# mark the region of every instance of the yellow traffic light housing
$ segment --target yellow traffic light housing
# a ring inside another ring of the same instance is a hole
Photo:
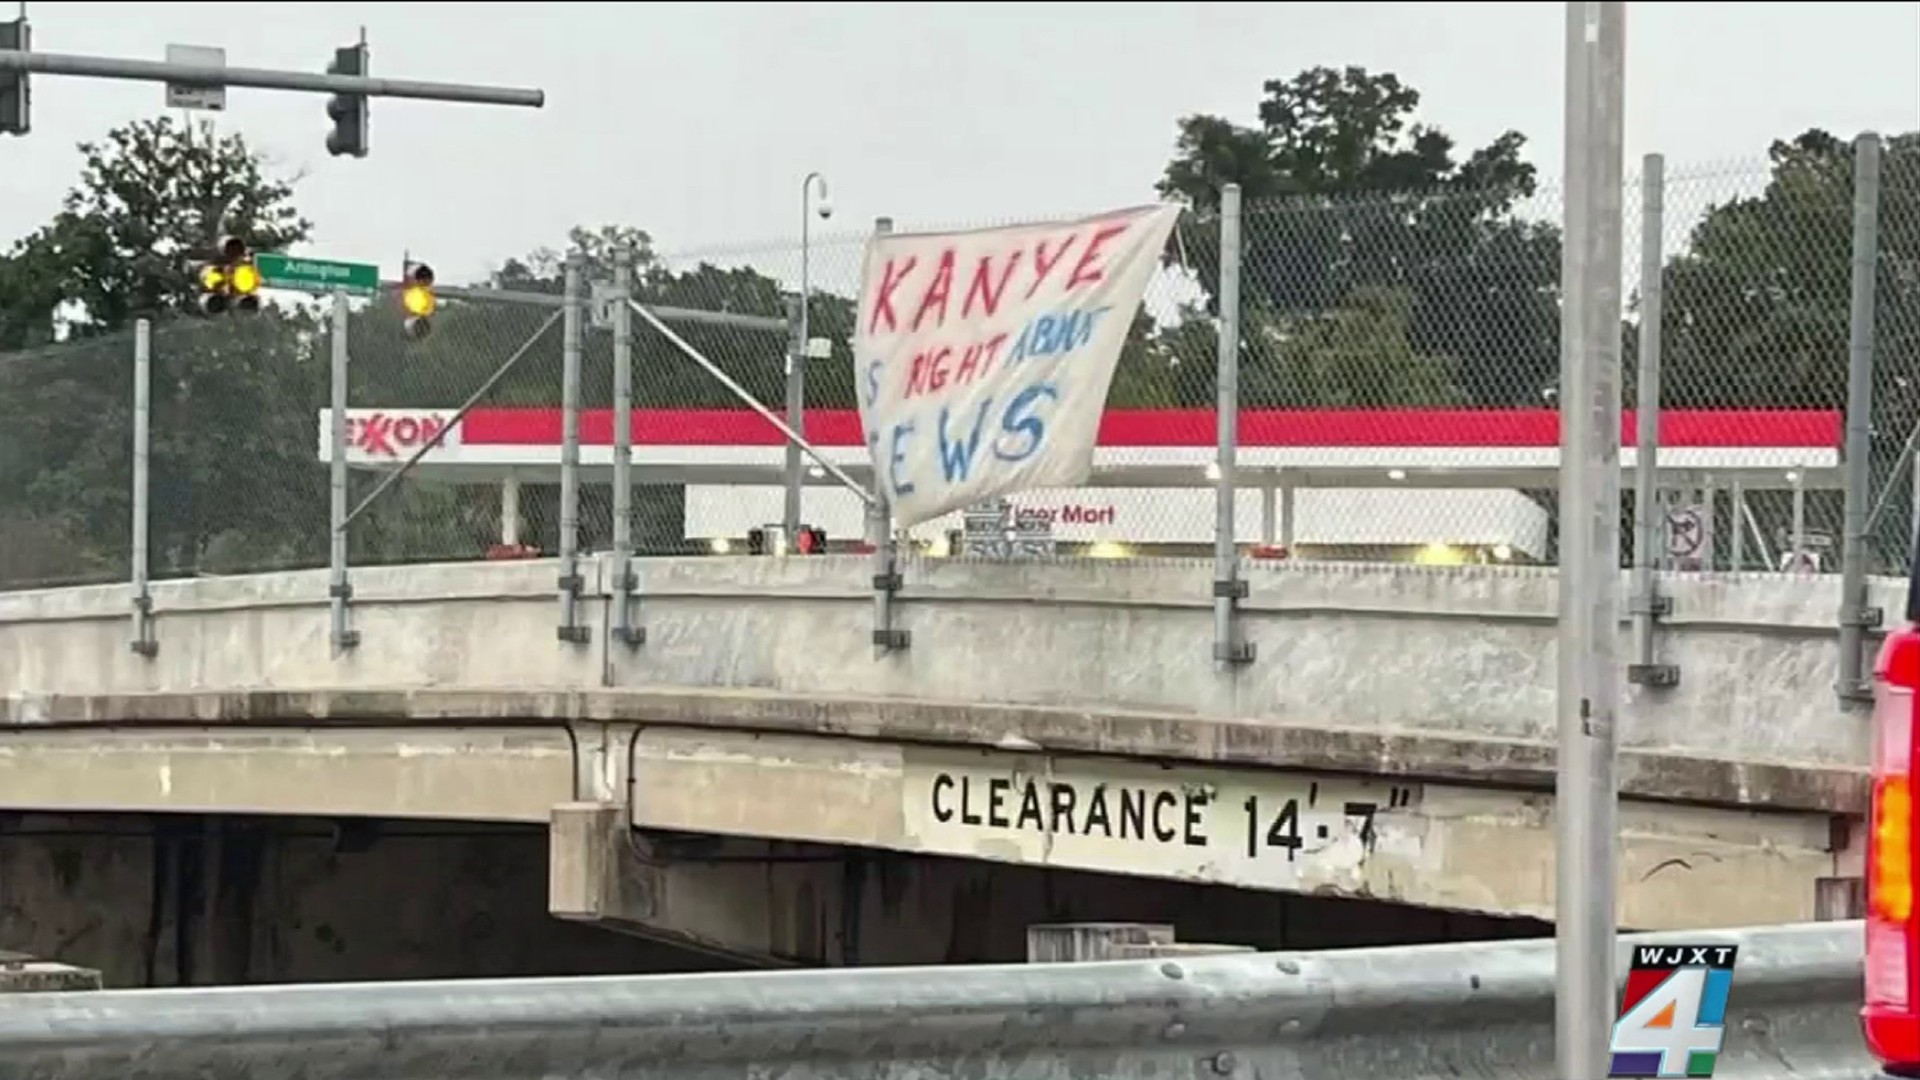
[[[227,236],[221,241],[218,261],[203,264],[198,275],[201,292],[199,307],[206,315],[220,315],[230,310],[250,314],[258,311],[260,304],[258,293],[263,281],[245,241],[237,236]]]
[[[431,267],[423,263],[411,263],[405,269],[400,297],[405,316],[404,331],[409,338],[416,339],[424,338],[431,330],[431,318],[437,307],[437,298],[433,289],[435,277]]]

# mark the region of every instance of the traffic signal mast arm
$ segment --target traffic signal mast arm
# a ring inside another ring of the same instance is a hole
[[[336,59],[325,74],[237,67],[200,63],[163,62],[31,51],[31,28],[24,16],[0,24],[0,134],[25,135],[31,130],[29,74],[40,74],[168,83],[170,99],[177,89],[246,87],[333,95],[327,107],[336,127],[326,142],[331,155],[367,156],[367,101],[377,97],[543,108],[543,90],[374,78],[368,73],[366,41],[336,51]]]
[[[216,67],[69,54],[0,50],[0,71],[168,83],[186,86],[219,86],[408,99],[539,108],[544,107],[544,90],[430,82],[233,67]]]

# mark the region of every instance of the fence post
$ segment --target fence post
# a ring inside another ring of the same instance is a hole
[[[897,542],[893,534],[889,497],[880,470],[876,467],[873,478],[874,501],[868,506],[867,541],[872,547],[872,580],[874,615],[872,643],[878,656],[910,647],[910,631],[894,627],[893,599],[904,585],[898,562]],[[875,235],[886,235],[893,231],[893,219],[882,216],[875,220]]]
[[[134,614],[131,651],[148,659],[156,655],[158,647],[153,634],[152,605],[149,582],[150,568],[149,525],[150,513],[149,490],[150,449],[151,322],[144,318],[136,321],[134,344],[134,396],[132,462],[131,578]]]
[[[1865,562],[1869,502],[1871,497],[1870,442],[1881,147],[1878,135],[1868,132],[1854,140],[1853,219],[1845,460],[1844,527],[1839,625],[1839,678],[1836,691],[1843,700],[1871,700],[1865,677],[1865,631],[1881,625],[1882,612],[1868,605]]]
[[[577,249],[568,252],[564,273],[562,409],[563,415],[559,554],[562,566],[559,581],[561,617],[556,636],[562,641],[579,645],[590,640],[590,629],[579,622],[579,600],[583,585],[578,558],[579,508],[579,425],[581,362],[583,254]]]
[[[1671,612],[1671,599],[1661,595],[1655,573],[1661,541],[1661,516],[1658,512],[1658,426],[1660,406],[1664,248],[1664,157],[1656,152],[1643,158],[1640,285],[1641,303],[1637,357],[1636,452],[1635,481],[1635,536],[1631,612],[1635,653],[1627,669],[1628,682],[1653,687],[1673,687],[1680,679],[1677,665],[1655,663],[1655,622]]]
[[[330,556],[329,560],[330,642],[335,653],[353,649],[359,642],[359,633],[349,627],[348,609],[352,594],[348,571],[348,472],[346,456],[348,447],[349,334],[350,312],[346,293],[336,289],[331,298],[330,353]]]
[[[613,303],[611,315],[613,338],[613,506],[614,586],[613,639],[633,648],[645,643],[645,627],[636,626],[632,617],[633,597],[637,584],[632,567],[633,550],[632,525],[632,314],[627,302],[632,290],[634,250],[623,242],[613,252]]]
[[[1219,664],[1236,665],[1253,661],[1254,644],[1240,640],[1236,605],[1249,594],[1246,581],[1240,577],[1236,529],[1238,381],[1240,354],[1240,299],[1242,243],[1241,188],[1231,182],[1222,188],[1219,233],[1219,313],[1216,373],[1217,400],[1215,565],[1213,587],[1214,619],[1213,657]]]

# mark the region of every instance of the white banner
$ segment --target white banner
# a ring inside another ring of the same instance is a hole
[[[957,233],[878,235],[867,245],[854,349],[861,415],[876,474],[892,501],[896,525],[906,527],[997,496],[1024,490],[1078,485],[1089,477],[1099,423],[1119,355],[1179,212],[1177,205],[1158,205],[1124,210],[1082,220]]]

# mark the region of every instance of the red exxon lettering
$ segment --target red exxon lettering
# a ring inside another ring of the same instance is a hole
[[[1025,298],[1031,299],[1047,279],[1051,271],[1065,256],[1077,238],[1077,234],[1070,234],[1050,256],[1046,239],[1037,241],[1035,247],[1035,275],[1033,280],[1025,294]]]
[[[876,332],[884,315],[887,331],[897,330],[897,320],[892,304],[893,295],[917,264],[917,257],[909,256],[896,272],[896,263],[890,259],[884,268],[882,282],[876,289],[873,308],[870,318],[869,333]]]
[[[349,442],[369,454],[395,454],[395,449],[391,441],[392,419],[382,412],[356,420],[357,430]]]
[[[912,330],[917,332],[929,311],[936,311],[936,326],[943,326],[951,291],[955,260],[955,252],[951,247],[942,252],[934,274],[923,295],[912,325]]]
[[[1020,261],[1022,250],[1016,249],[1007,255],[1001,266],[997,283],[993,281],[991,272],[992,256],[983,254],[979,259],[963,304],[962,317],[966,317],[972,313],[975,299],[979,298],[982,314],[990,317],[996,312],[1012,275]]]
[[[1104,279],[1104,266],[1094,266],[1094,260],[1099,257],[1102,246],[1108,241],[1126,231],[1129,225],[1122,223],[1104,227],[1095,232],[1084,249],[1066,283],[1065,288],[1071,290],[1083,285],[1089,285]]]
[[[430,442],[437,438],[445,427],[445,421],[436,416],[418,418],[410,416],[395,417],[383,412],[376,412],[369,416],[349,419],[349,445],[371,455],[396,456],[401,448],[410,448]]]

